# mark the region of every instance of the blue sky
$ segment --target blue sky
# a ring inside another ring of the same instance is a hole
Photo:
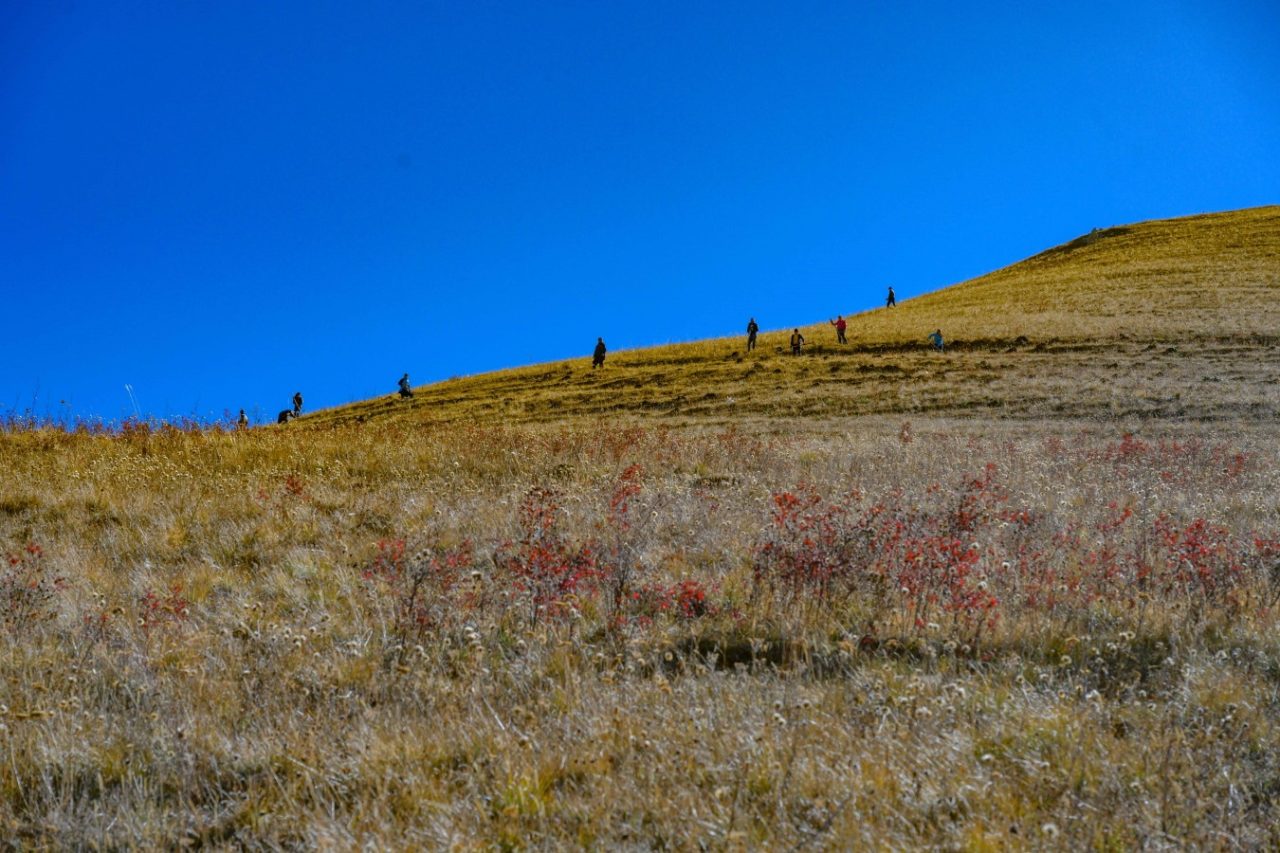
[[[597,336],[620,348],[738,333],[752,314],[769,330],[875,306],[889,283],[905,299],[1007,264],[1097,226],[1280,202],[1280,6],[1269,0],[1061,4],[576,2],[572,3],[128,2],[0,1],[0,274],[8,350],[0,363],[0,409],[116,418],[131,412],[127,382],[147,415],[215,417],[241,407],[266,418],[302,389],[310,409],[392,391],[405,370],[415,383],[569,356],[588,357]]]

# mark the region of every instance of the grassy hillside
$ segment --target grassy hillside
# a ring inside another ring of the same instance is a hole
[[[1276,419],[1276,208],[1134,226],[1071,243],[989,276],[853,321],[849,345],[837,350],[826,327],[807,330],[824,345],[797,359],[776,353],[774,334],[748,359],[733,340],[619,353],[594,375],[586,358],[424,387],[411,405],[386,398],[242,433],[133,424],[113,435],[12,423],[0,431],[0,845],[23,849],[956,849],[1280,849],[1280,431]],[[925,351],[921,336],[938,325],[957,343],[945,356]]]
[[[383,422],[324,430],[70,435],[47,430],[0,435],[0,828],[18,849],[305,848],[972,849],[1274,848],[1280,841],[1280,645],[1277,618],[1280,589],[1280,441],[1272,434],[1132,439],[1118,431],[932,424],[794,436],[598,425],[450,428]]]
[[[452,380],[418,389],[411,404],[384,397],[316,414],[305,420],[317,424],[387,417],[438,421],[549,422],[578,417],[657,419],[674,424],[724,424],[778,418],[809,424],[852,415],[912,413],[1034,418],[1082,417],[1201,420],[1259,419],[1280,417],[1280,397],[1274,390],[1280,358],[1280,206],[1143,223],[1099,230],[993,273],[898,305],[849,317],[848,346],[839,346],[825,321],[802,330],[811,345],[799,359],[782,354],[790,330],[763,333],[756,353],[744,354],[742,337],[612,353],[604,370],[592,372],[589,357]],[[939,327],[951,344],[945,357],[929,352],[924,336]]]

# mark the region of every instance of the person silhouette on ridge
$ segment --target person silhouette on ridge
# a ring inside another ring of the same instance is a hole
[[[896,304],[896,299],[893,287],[889,285],[886,303],[886,307],[893,308]]]
[[[407,371],[398,381],[398,393],[400,398],[413,398],[413,392],[410,383]]]
[[[750,352],[755,348],[758,330],[758,326],[754,318],[750,318],[746,328],[747,336],[747,351]]]
[[[592,370],[603,366],[607,350],[602,338],[603,337],[599,337],[593,352]]]
[[[300,391],[295,393],[292,398],[293,408],[293,413],[295,417],[299,416],[301,413],[303,405],[303,397]]]
[[[829,323],[836,328],[838,344],[847,344],[846,333],[847,324],[842,315],[838,315],[836,320],[829,320]]]

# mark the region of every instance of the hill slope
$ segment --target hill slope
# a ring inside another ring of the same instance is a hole
[[[777,333],[748,358],[734,339],[621,353],[593,374],[587,359],[468,378],[425,388],[410,406],[387,397],[251,431],[135,426],[109,434],[9,423],[0,433],[0,823],[15,849],[352,848],[853,849],[1280,849],[1280,432],[1273,421],[1154,423],[1135,438],[1129,424],[1066,421],[1081,414],[1200,419],[1276,414],[1276,211],[1271,209],[1096,233],[1000,272],[854,321],[850,344],[834,348],[829,327],[809,329],[822,348],[798,358],[776,353]],[[1001,413],[1028,419],[852,420],[847,413],[904,411]],[[921,336],[939,324],[958,344],[944,356],[924,350]],[[742,430],[700,425],[752,419]]]
[[[513,423],[608,417],[716,424],[778,418],[814,421],[868,414],[968,414],[1016,418],[1156,418],[1208,420],[1275,418],[1280,412],[1280,207],[1270,207],[1149,222],[1095,231],[1006,268],[916,299],[849,317],[848,345],[837,345],[826,322],[802,329],[811,345],[799,359],[784,353],[788,330],[763,333],[756,353],[744,354],[742,338],[727,338],[612,353],[604,370],[592,372],[589,357],[456,379],[420,388],[412,403],[386,396],[318,413],[302,421],[317,425],[373,418],[407,418],[440,421],[500,420]],[[939,327],[950,342],[945,356],[929,351],[924,335]]]

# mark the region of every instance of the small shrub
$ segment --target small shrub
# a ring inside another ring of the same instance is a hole
[[[579,544],[570,542],[562,537],[558,529],[559,505],[556,492],[536,486],[525,495],[518,516],[523,533],[518,541],[503,543],[494,557],[495,564],[504,575],[510,578],[515,588],[526,595],[531,606],[531,621],[537,623],[541,618],[562,616],[570,612],[570,599],[580,594],[593,592],[593,585],[600,576],[600,565],[596,551],[590,543]]]
[[[148,638],[156,630],[167,631],[174,630],[186,622],[190,615],[190,603],[182,594],[182,586],[176,583],[165,594],[148,591],[138,600],[138,626]]]
[[[393,612],[392,634],[396,646],[402,649],[431,635],[451,627],[473,610],[476,602],[462,581],[463,574],[475,564],[473,545],[467,540],[456,546],[439,550],[425,549],[411,558],[406,555],[406,542],[402,539],[379,540],[377,554],[361,575],[379,599],[388,602]]]
[[[53,604],[56,598],[67,586],[64,577],[51,575],[43,550],[39,544],[30,543],[18,552],[5,555],[3,567],[0,571],[0,618],[6,631],[15,634],[29,630],[54,618],[56,614]]]

